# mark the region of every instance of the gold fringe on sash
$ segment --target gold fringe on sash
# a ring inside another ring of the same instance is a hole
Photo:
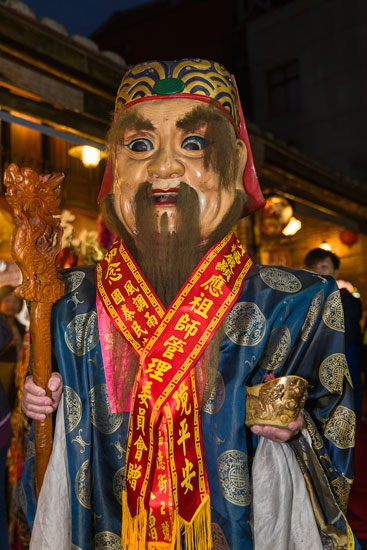
[[[127,501],[127,493],[123,490],[122,501],[122,522],[121,545],[124,550],[182,550],[181,540],[183,535],[185,542],[185,550],[211,550],[213,546],[211,528],[211,522],[210,499],[209,495],[206,496],[196,511],[190,523],[175,514],[173,530],[174,537],[171,542],[159,542],[153,541],[147,542],[147,530],[148,524],[147,520],[148,516],[147,510],[139,510],[137,515],[132,519]]]
[[[131,516],[127,500],[127,492],[124,490],[122,494],[122,521],[121,542],[121,546],[126,550],[146,550],[146,536],[148,521],[147,523],[148,514],[139,501],[139,507],[137,515],[133,518]]]
[[[208,494],[201,503],[196,511],[194,516],[190,523],[187,523],[186,521],[179,517],[180,527],[180,532],[184,535],[185,543],[185,550],[209,550],[213,547],[211,529],[211,522],[210,499]],[[181,550],[181,537],[179,537],[176,545],[174,550]]]

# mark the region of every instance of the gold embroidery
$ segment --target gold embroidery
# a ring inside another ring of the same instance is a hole
[[[355,423],[356,415],[352,410],[344,406],[337,406],[332,415],[327,422],[325,427],[324,434],[326,438],[339,448],[342,449],[350,448],[354,446],[355,436]]]
[[[240,506],[248,506],[251,501],[251,488],[246,454],[238,450],[227,450],[218,457],[218,471],[221,490],[225,499],[234,504]]]
[[[343,381],[345,376],[352,387],[352,383],[347,362],[344,354],[340,353],[335,353],[325,358],[321,364],[319,370],[319,378],[321,383],[329,392],[341,394],[343,393]]]
[[[344,314],[340,294],[339,289],[328,296],[327,300],[326,300],[322,315],[322,318],[325,324],[331,329],[341,332],[345,332],[344,318]]]

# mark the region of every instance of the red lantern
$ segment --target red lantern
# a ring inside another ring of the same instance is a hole
[[[355,243],[358,239],[358,233],[354,231],[346,229],[341,232],[339,236],[342,243],[349,246]]]

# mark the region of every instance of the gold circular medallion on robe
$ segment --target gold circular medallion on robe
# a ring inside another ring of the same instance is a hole
[[[271,331],[262,357],[259,362],[259,366],[267,370],[275,370],[283,364],[289,352],[291,345],[291,335],[288,326],[284,324]]]
[[[64,336],[66,344],[72,353],[78,356],[82,356],[89,352],[98,344],[99,340],[98,321],[97,314],[94,310],[90,312],[76,315],[66,327]]]
[[[78,288],[82,283],[85,277],[85,273],[81,271],[72,271],[74,272],[66,273],[66,274],[63,278],[65,286],[65,294],[71,293],[72,292]]]
[[[240,302],[235,304],[225,319],[225,332],[229,339],[234,343],[241,346],[254,346],[261,342],[264,337],[266,329],[266,319],[264,315],[257,305],[257,304],[250,302]]]
[[[90,461],[88,458],[79,468],[75,477],[75,493],[78,501],[84,508],[91,509],[91,477],[92,475],[90,467]]]
[[[212,523],[211,526],[213,545],[213,549],[216,550],[230,550],[230,548],[226,539],[223,531],[221,527],[216,523]]]
[[[113,532],[107,531],[102,531],[104,532],[97,533],[94,538],[93,541],[94,544],[93,547],[96,550],[121,550],[121,543],[120,545],[121,537]]]
[[[324,431],[324,436],[340,449],[346,449],[354,446],[355,438],[355,427],[356,415],[352,410],[344,406],[337,406],[332,415],[327,422]]]
[[[304,322],[301,331],[301,339],[305,342],[307,341],[314,326],[317,320],[322,307],[323,302],[324,298],[324,292],[322,288],[312,299]]]
[[[243,452],[235,449],[223,452],[218,458],[218,472],[221,491],[225,499],[234,504],[240,506],[246,506],[250,504],[251,500],[251,490],[247,459],[247,455]]]
[[[214,386],[210,394],[208,399],[202,407],[203,411],[209,414],[214,415],[222,408],[225,398],[225,386],[224,381],[222,375],[218,372]]]
[[[287,271],[272,267],[267,267],[259,270],[259,274],[263,282],[272,289],[284,292],[291,293],[296,293],[303,287],[300,281],[294,274]]]
[[[65,433],[67,434],[73,431],[78,425],[81,419],[82,415],[82,404],[81,400],[79,396],[74,389],[69,386],[64,386],[63,391],[64,398],[65,402]]]
[[[123,419],[123,413],[111,413],[106,384],[97,384],[90,390],[89,394],[91,421],[94,426],[100,431],[105,434],[109,434],[113,433],[121,426]]]
[[[119,469],[116,472],[113,479],[113,492],[116,499],[121,505],[122,503],[122,494],[123,490],[125,487],[125,466],[124,466]]]
[[[319,378],[321,383],[329,392],[341,394],[343,393],[343,386],[344,376],[346,377],[351,387],[352,387],[352,381],[350,375],[348,366],[345,355],[342,353],[335,353],[325,358],[321,364],[319,370]]]
[[[339,289],[328,296],[323,311],[322,318],[324,322],[330,329],[341,332],[345,332],[344,315]]]

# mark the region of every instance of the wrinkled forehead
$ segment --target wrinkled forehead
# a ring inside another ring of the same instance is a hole
[[[223,120],[228,126],[229,131],[235,136],[235,132],[233,124],[228,115],[211,104],[199,102],[191,99],[175,98],[171,98],[170,102],[159,99],[152,101],[142,102],[135,104],[130,107],[122,109],[115,114],[115,122],[121,132],[132,131],[158,131],[173,126],[179,131],[194,131],[200,129],[204,131],[212,123],[216,123]]]
[[[239,110],[236,89],[230,74],[223,65],[213,61],[198,59],[185,59],[178,61],[149,61],[135,66],[125,75],[120,85],[116,98],[115,109],[116,113],[127,108],[140,103],[154,101],[161,99],[189,99],[204,103],[210,103],[225,112],[232,122],[237,131],[240,123]]]

